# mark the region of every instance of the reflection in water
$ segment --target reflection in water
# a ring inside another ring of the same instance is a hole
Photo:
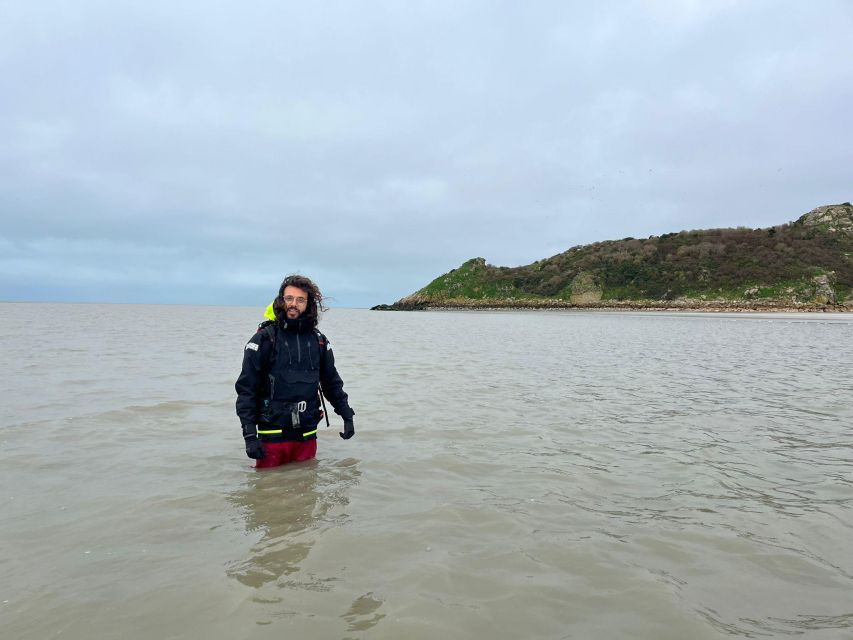
[[[249,557],[230,566],[226,573],[249,587],[258,588],[273,581],[281,586],[281,579],[297,571],[319,536],[327,529],[340,525],[348,516],[338,509],[349,502],[349,489],[358,482],[357,460],[347,459],[331,465],[313,460],[249,474],[246,488],[232,493],[228,499],[242,510],[248,532],[261,532],[261,538],[252,546]]]
[[[348,631],[364,631],[370,629],[386,616],[376,612],[383,604],[382,600],[376,598],[373,592],[369,592],[357,598],[343,617],[348,623]]]

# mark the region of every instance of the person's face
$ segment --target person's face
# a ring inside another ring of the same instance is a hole
[[[287,320],[295,320],[307,309],[308,293],[304,290],[295,286],[286,286],[282,297],[286,312]]]

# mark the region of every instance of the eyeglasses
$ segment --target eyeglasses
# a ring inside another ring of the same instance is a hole
[[[290,304],[294,302],[301,305],[307,303],[307,299],[304,297],[295,297],[291,295],[288,295],[283,297],[284,302]]]

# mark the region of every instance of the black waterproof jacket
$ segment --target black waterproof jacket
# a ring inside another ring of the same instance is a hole
[[[285,323],[283,328],[274,323],[263,325],[245,346],[241,373],[234,386],[237,392],[236,411],[241,423],[244,437],[258,435],[263,441],[302,441],[316,438],[316,427],[320,420],[320,400],[318,392],[321,387],[324,395],[337,413],[346,419],[354,415],[343,387],[343,382],[336,369],[332,349],[324,335],[300,320]]]

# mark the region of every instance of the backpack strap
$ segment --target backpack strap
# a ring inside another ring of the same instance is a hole
[[[258,325],[257,333],[262,331],[266,332],[269,338],[274,341],[275,337],[274,324],[275,324],[273,320],[266,320]]]
[[[322,334],[319,330],[315,329],[314,332],[318,342],[321,352],[326,349],[327,343],[327,339],[324,334]]]
[[[257,333],[261,333],[265,334],[270,343],[270,349],[268,358],[266,362],[262,362],[262,371],[268,375],[272,369],[272,365],[276,354],[275,344],[276,336],[275,321],[267,320],[258,325]]]
[[[323,354],[327,347],[328,342],[326,337],[321,332],[315,328],[314,330],[318,343],[320,354],[320,365],[322,368]],[[321,384],[318,392],[327,428],[330,426],[329,415],[325,403],[322,386]]]

